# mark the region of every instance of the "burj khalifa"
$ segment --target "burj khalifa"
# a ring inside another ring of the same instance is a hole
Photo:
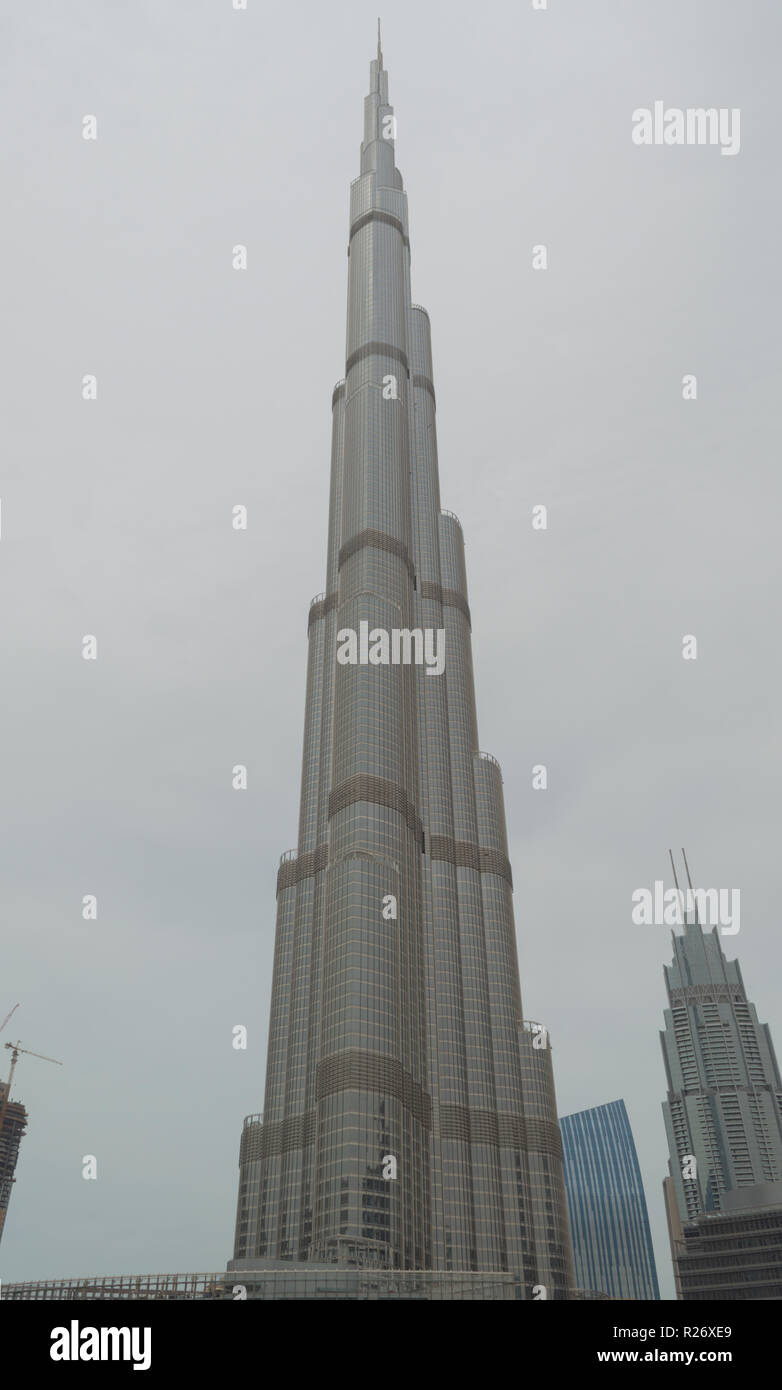
[[[365,103],[359,175],[350,188],[347,337],[344,377],[334,388],[326,583],[309,608],[307,682],[298,846],[280,861],[264,1113],[246,1118],[242,1138],[233,1269],[293,1266],[516,1273],[522,1298],[567,1298],[574,1282],[548,1029],[523,1019],[500,765],[479,748],[471,652],[471,623],[461,522],[440,504],[430,323],[426,310],[411,301],[407,196],[395,158],[395,125],[379,38]],[[337,660],[344,633],[360,633],[402,633],[400,660]],[[436,672],[414,656],[421,635],[443,633],[444,667]]]

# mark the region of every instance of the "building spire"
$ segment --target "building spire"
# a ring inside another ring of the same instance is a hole
[[[377,56],[379,70],[382,70],[383,64],[382,56],[381,39],[380,19],[378,16],[378,33]]]

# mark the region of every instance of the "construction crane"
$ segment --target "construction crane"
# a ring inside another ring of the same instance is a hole
[[[37,1054],[27,1049],[22,1048],[20,1042],[15,1043],[7,1042],[4,1047],[12,1049],[12,1057],[8,1081],[0,1110],[0,1135],[1,1135],[6,1111],[10,1097],[12,1080],[16,1064],[20,1054],[30,1055],[57,1065],[64,1065],[60,1062],[42,1054]]]
[[[0,1026],[0,1032],[2,1032],[5,1027],[15,1011],[19,1007],[18,1003],[13,1006],[12,1010],[8,1013]]]

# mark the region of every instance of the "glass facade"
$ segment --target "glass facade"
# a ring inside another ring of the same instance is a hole
[[[577,1285],[583,1288],[601,1292],[617,1300],[659,1300],[659,1290],[643,1185],[630,1123],[623,1099],[604,1105],[563,1117],[560,1123],[563,1138],[565,1179]]]
[[[388,81],[379,47],[365,101],[360,174],[351,186],[346,367],[332,397],[333,429],[326,588],[311,604],[298,848],[281,860],[264,1114],[248,1118],[243,1132],[234,1262],[301,1261],[393,1270],[506,1271],[517,1276],[523,1297],[565,1297],[573,1279],[550,1049],[522,1018],[501,774],[496,760],[479,751],[471,656],[471,625],[461,524],[440,506],[429,315],[411,300],[407,200],[395,159]],[[373,629],[445,631],[445,670],[435,676],[422,664],[340,664],[337,633]]]

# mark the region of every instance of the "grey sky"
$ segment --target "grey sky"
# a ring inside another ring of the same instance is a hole
[[[3,752],[0,1013],[23,1001],[5,1035],[66,1065],[20,1059],[15,1092],[31,1112],[0,1256],[1,1278],[222,1268],[231,1253],[241,1117],[262,1107],[278,855],[296,843],[308,602],[324,583],[332,384],[343,375],[348,185],[356,177],[377,3],[231,8],[230,0],[3,6],[4,300],[2,539]],[[631,924],[631,892],[667,875],[667,847],[685,845],[699,884],[741,888],[742,928],[726,949],[739,957],[750,996],[782,1047],[778,902],[779,628],[779,10],[759,0],[553,0],[539,13],[522,0],[450,5],[398,0],[383,16],[384,53],[398,124],[397,155],[410,199],[413,295],[432,315],[442,501],[465,527],[481,744],[503,764],[525,1012],[551,1029],[560,1113],[624,1097],[640,1151],[664,1297],[673,1293],[660,1185],[667,1169],[660,1046],[668,932]],[[632,145],[631,112],[658,99],[674,106],[741,107],[741,152]],[[231,766],[248,765],[249,791],[231,791]],[[531,530],[533,504],[549,505],[549,531]],[[681,401],[681,377],[698,374],[698,402]],[[249,506],[249,531],[231,530],[233,504]],[[532,765],[548,765],[549,790],[531,790]],[[98,375],[98,401],[81,400],[83,374]],[[248,272],[231,270],[234,244],[248,245]],[[548,245],[549,270],[530,269],[535,243]],[[98,922],[80,918],[85,893],[98,895]],[[83,634],[98,636],[98,661],[81,660]],[[82,1155],[98,1156],[98,1181],[81,1179]],[[698,662],[680,657],[685,633],[698,636]],[[80,138],[85,113],[98,116],[97,142]],[[248,1051],[232,1050],[231,1028],[249,1027]]]

